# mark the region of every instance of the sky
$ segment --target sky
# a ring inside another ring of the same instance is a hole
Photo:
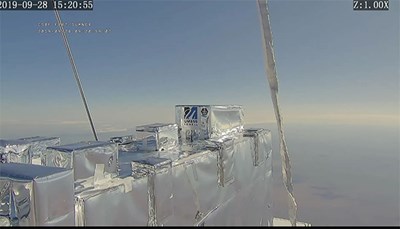
[[[67,34],[95,126],[98,132],[120,131],[134,128],[138,125],[156,122],[174,122],[174,105],[179,104],[243,104],[245,115],[245,122],[249,124],[275,122],[274,113],[264,67],[264,57],[258,8],[255,0],[178,1],[128,1],[94,0],[94,11],[60,11],[62,20],[72,32]],[[279,98],[285,123],[328,123],[374,125],[399,125],[400,53],[400,1],[390,0],[390,11],[353,11],[352,0],[312,0],[288,1],[269,0],[269,8],[279,86]],[[23,137],[30,135],[40,135],[90,132],[90,128],[60,33],[55,33],[55,19],[53,11],[0,11],[0,138]],[[79,22],[87,26],[77,26]]]

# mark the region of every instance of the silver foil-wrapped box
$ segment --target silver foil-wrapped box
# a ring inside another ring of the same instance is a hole
[[[73,168],[75,180],[84,179],[94,176],[97,165],[104,165],[104,173],[114,176],[118,175],[118,148],[117,143],[97,141],[89,141],[83,142],[59,146],[48,147],[43,157],[42,164],[48,166],[66,168]]]
[[[182,143],[192,142],[198,140],[205,140],[211,138],[217,138],[227,134],[240,132],[243,130],[244,122],[244,117],[242,107],[238,105],[175,105],[176,123],[178,124],[179,130],[179,138]]]
[[[0,139],[0,163],[28,163],[28,164],[32,163],[32,158],[30,149],[31,145],[28,141],[20,140],[8,140]]]
[[[94,188],[80,192],[75,193],[75,212],[76,226],[143,226],[147,225],[148,217],[147,188],[147,178],[135,179],[130,176],[122,179],[118,178],[114,178],[109,180],[105,180]]]
[[[234,156],[235,151],[234,148],[235,139],[232,137],[225,137],[218,139],[212,139],[207,141],[207,148],[213,150],[217,152],[217,156],[218,178],[218,184],[221,186],[225,186],[225,185],[233,182],[235,177],[234,176],[234,169],[235,165]]]
[[[139,150],[159,151],[168,150],[178,147],[178,125],[174,123],[153,123],[155,124],[142,125],[136,127],[136,133],[139,144]]]
[[[134,135],[127,135],[125,136],[112,137],[111,136],[110,141],[117,144],[118,146],[118,150],[121,151],[133,151],[138,150],[136,139],[132,136]]]
[[[0,164],[0,217],[3,221],[7,219],[10,226],[74,226],[74,183],[72,170],[60,168],[48,167],[38,165],[14,163]]]
[[[173,187],[173,211],[174,213],[172,219],[168,222],[167,226],[197,225],[214,209],[219,205],[221,194],[221,189],[216,178],[218,173],[217,162],[217,153],[206,149],[200,149],[190,152],[184,157],[173,162],[173,175],[172,179]]]
[[[125,176],[126,171],[121,172],[125,175],[114,178],[99,180],[95,185],[88,189],[82,189],[75,194],[75,217],[77,226],[135,226],[158,225],[165,225],[168,218],[173,214],[172,205],[171,160],[152,156],[152,154],[141,152],[119,152],[127,156],[121,159],[125,161],[132,159],[130,169],[130,176]],[[91,183],[89,180],[93,178],[89,178],[87,183]],[[139,156],[136,154],[143,154]]]
[[[239,225],[244,226],[268,226],[272,225],[272,198],[271,194],[272,190],[272,159],[271,150],[270,131],[259,129],[248,131],[253,134],[247,135],[245,129],[243,136],[236,136],[233,143],[234,153],[232,158],[234,162],[233,173],[234,179],[232,183],[221,188],[221,198],[216,208],[203,218],[199,225],[210,226]],[[258,149],[259,163],[255,166],[255,159],[256,151],[255,142],[258,142]],[[232,187],[234,191],[232,196]],[[254,132],[258,132],[257,136]]]
[[[267,226],[272,224],[272,201],[271,197],[272,179],[272,165],[270,131],[259,129],[240,133],[206,141],[199,141],[192,147],[184,147],[168,151],[119,151],[118,162],[121,170],[118,178],[99,180],[100,184],[76,193],[76,215],[77,225],[86,226],[114,225],[125,226],[133,225],[137,226],[152,225],[178,226],[187,225],[234,225]],[[255,149],[261,163],[255,164]],[[258,142],[257,148],[254,142]]]
[[[173,198],[172,189],[172,161],[169,159],[157,157],[149,157],[140,160],[132,161],[132,176],[136,179],[140,179],[147,176],[147,186],[148,220],[147,225],[150,226],[164,225],[168,221],[168,217],[172,216],[173,212],[172,203],[172,196]]]
[[[271,131],[260,128],[251,128],[249,129],[245,129],[243,135],[244,137],[248,137],[252,138],[254,143],[253,144],[254,149],[252,150],[251,150],[253,158],[253,162],[254,166],[257,166],[265,162],[266,158],[269,157],[272,151],[271,140]]]
[[[272,179],[272,159],[269,151],[271,143],[268,137],[269,131],[259,130],[259,135],[245,136],[240,133],[206,141],[198,141],[197,147],[203,142],[205,148],[198,147],[189,152],[187,156],[173,162],[173,197],[174,214],[172,220],[168,222],[167,226],[182,225],[198,225],[215,226],[232,225],[265,226],[272,224],[272,201],[271,197]],[[263,163],[254,166],[255,140],[259,140],[258,155],[267,155]]]
[[[144,159],[151,156],[159,157],[160,151],[141,151],[137,150],[129,151],[124,151],[120,150],[118,153],[118,173],[119,173],[118,177],[123,178],[128,176],[132,176],[132,161],[143,159]]]
[[[133,141],[134,139],[133,135],[127,135],[125,136],[111,137],[110,140],[111,141],[118,144],[128,143]]]
[[[28,142],[32,144],[30,149],[32,157],[32,164],[41,164],[41,157],[42,153],[46,150],[47,147],[60,145],[60,141],[61,141],[59,137],[51,137],[37,136],[33,136],[35,137],[31,137],[21,138],[17,140],[23,140]]]

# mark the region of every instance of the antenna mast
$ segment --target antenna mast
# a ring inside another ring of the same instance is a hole
[[[80,80],[76,65],[70,48],[66,33],[65,32],[59,13],[57,9],[54,10],[54,11],[58,26],[59,26],[66,50],[73,70],[74,76],[78,86],[83,103],[89,120],[94,137],[97,142],[99,140],[98,139],[92,119],[90,113],[86,100],[82,86]]]

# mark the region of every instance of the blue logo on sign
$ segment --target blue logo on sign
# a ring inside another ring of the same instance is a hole
[[[184,119],[188,119],[197,120],[198,116],[197,115],[197,109],[198,111],[197,107],[193,106],[195,107],[184,107]]]

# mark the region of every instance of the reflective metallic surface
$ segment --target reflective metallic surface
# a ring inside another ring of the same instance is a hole
[[[54,168],[37,165],[12,163],[1,164],[0,175],[0,217],[3,223],[7,221],[12,226],[74,226],[74,204],[73,171],[60,168]]]
[[[110,140],[112,142],[118,144],[118,150],[121,151],[131,151],[138,150],[137,142],[133,136],[134,135],[127,135],[125,136],[115,137],[111,137]]]
[[[271,135],[270,131],[259,129],[252,129],[236,134],[194,143],[190,147],[186,145],[170,151],[119,151],[119,176],[115,178],[106,178],[97,185],[93,185],[76,193],[75,211],[76,215],[76,225],[94,226],[99,225],[136,225],[149,226],[164,225],[168,226],[181,225],[248,225],[252,226],[272,225],[272,201],[271,196],[272,174]],[[260,162],[255,165],[255,154]],[[108,211],[98,209],[117,209]]]
[[[105,173],[113,174],[117,175],[118,169],[118,148],[117,144],[109,142],[91,141],[83,142],[60,146],[48,147],[44,155],[43,165],[54,167],[73,168],[74,172],[74,178],[75,180],[88,178],[94,176],[96,164],[103,164]]]
[[[240,225],[246,226],[272,226],[272,160],[271,131],[262,129],[246,129],[237,132],[233,131],[207,140],[197,140],[162,151],[140,150],[136,147],[118,147],[124,144],[130,144],[138,141],[132,136],[111,138],[110,142],[82,142],[68,145],[48,147],[43,154],[44,166],[14,163],[6,169],[0,168],[0,225],[66,225],[89,226],[177,226],[185,225],[204,226]]]
[[[0,139],[0,163],[26,163],[30,164],[32,161],[32,157],[30,149],[31,145],[28,141],[20,140],[6,140]]]
[[[272,132],[261,129],[252,128],[250,129],[246,129],[244,132],[243,136],[248,137],[250,137],[254,139],[254,150],[251,150],[253,157],[253,162],[254,166],[257,166],[265,162],[265,161],[268,156],[262,155],[265,151],[269,155],[272,151],[272,145],[267,143],[272,141],[271,140],[271,133]]]
[[[265,130],[261,130],[259,136],[251,136],[239,137],[234,139],[234,154],[233,158],[235,166],[233,172],[235,178],[233,182],[225,187],[220,187],[225,196],[221,198],[218,206],[212,211],[203,220],[201,225],[210,226],[237,225],[260,226],[272,226],[272,201],[271,197],[272,185],[272,151],[259,151],[261,157],[265,159],[263,163],[254,167],[254,141],[263,142],[259,145],[261,149],[268,149],[270,146],[270,132]],[[229,190],[233,190],[233,194]]]
[[[240,132],[243,130],[244,120],[242,107],[237,105],[176,105],[175,110],[175,119],[179,129],[179,138],[182,143],[189,143],[198,140],[203,140],[211,138],[217,138],[227,134]]]
[[[223,187],[224,186],[234,181],[234,177],[233,170],[235,165],[234,160],[234,139],[232,138],[222,138],[217,140],[213,139],[209,141],[206,141],[210,144],[207,147],[217,152],[218,158],[217,156],[218,178],[218,184]]]
[[[121,180],[117,179],[112,182],[106,183],[102,186],[76,194],[75,210],[77,226],[127,226],[129,225],[134,226],[147,225],[148,218],[147,197],[147,178],[145,178],[134,180],[133,177],[128,177],[122,183]],[[131,186],[131,188],[127,190],[126,186]]]
[[[195,225],[202,220],[205,215],[217,206],[221,193],[217,178],[218,171],[217,162],[217,153],[210,150],[204,149],[189,155],[179,160],[174,162],[173,169],[173,216],[171,221],[166,225]]]
[[[41,158],[41,156],[46,149],[47,147],[60,145],[60,141],[61,141],[59,137],[50,137],[34,136],[36,137],[31,137],[21,138],[17,140],[23,140],[29,142],[31,145],[30,152],[31,150],[32,160],[33,160]],[[38,161],[39,163],[39,160],[35,160]],[[34,161],[31,162],[34,163]]]
[[[154,150],[161,151],[175,149],[178,145],[178,128],[177,124],[173,123],[166,124],[160,123],[153,123],[155,124],[144,125],[136,127],[136,131],[137,137],[139,144],[139,149],[144,150]]]

